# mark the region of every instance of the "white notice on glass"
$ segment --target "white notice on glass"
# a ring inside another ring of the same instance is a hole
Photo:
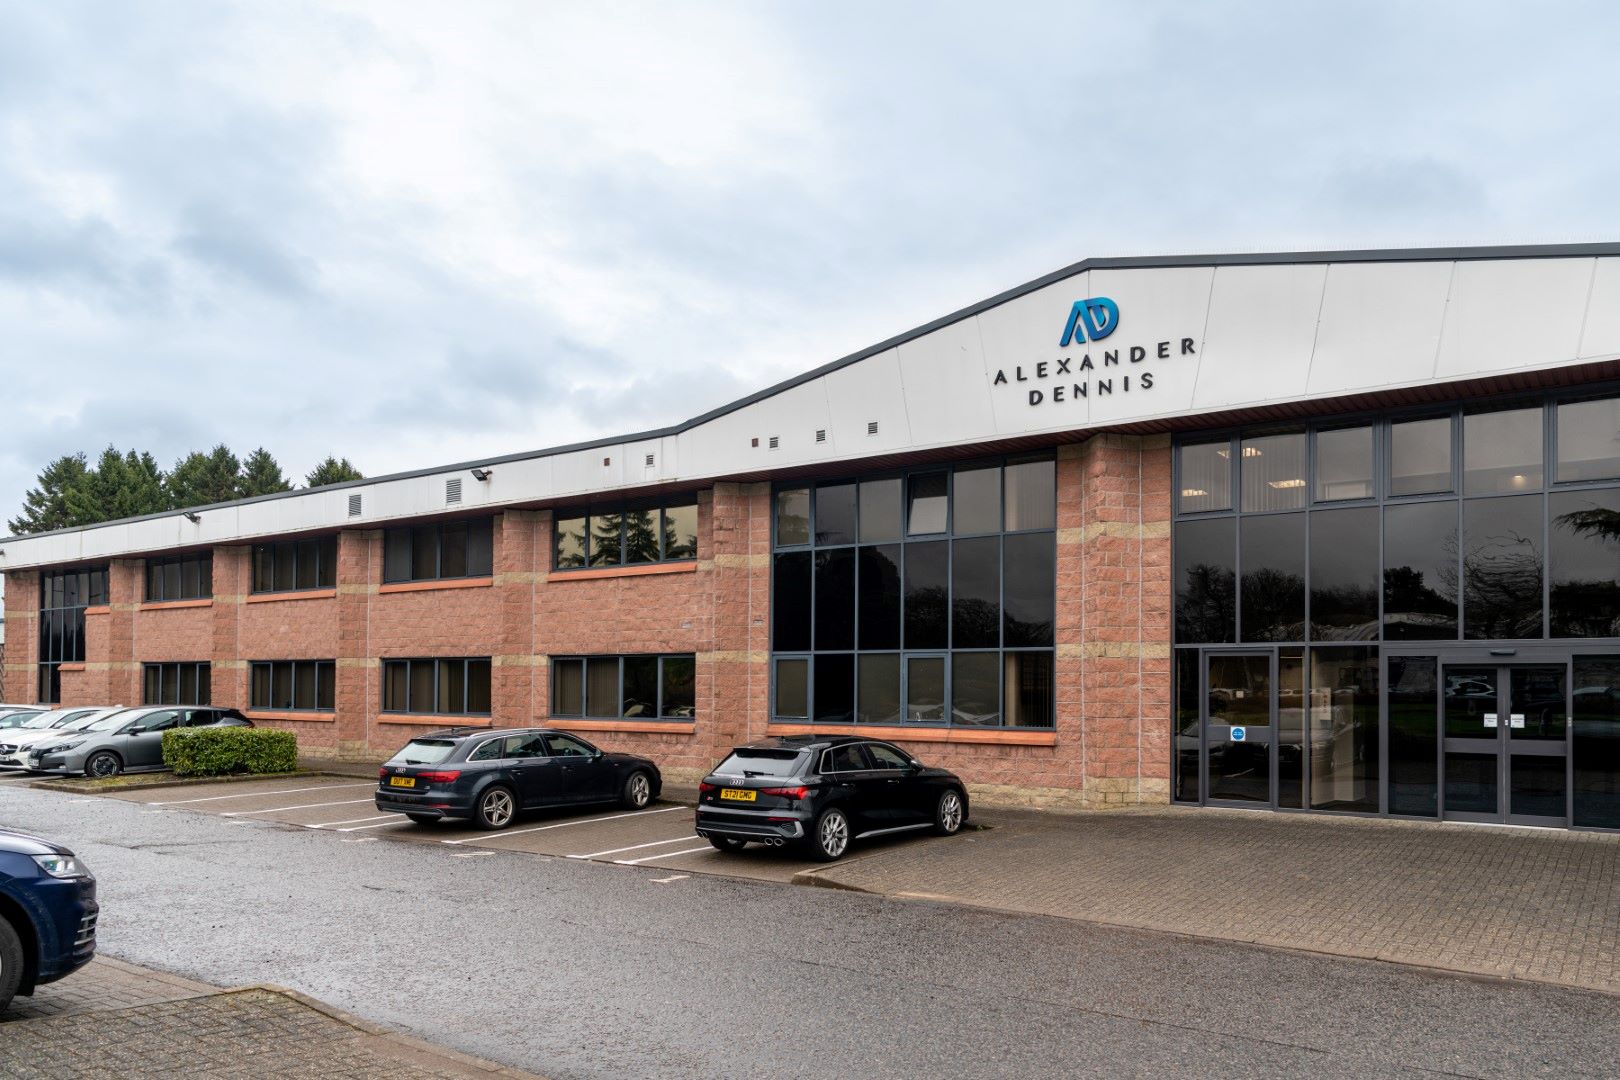
[[[1525,725],[1525,714],[1514,713],[1510,715],[1510,727],[1516,729],[1522,729]]]
[[[1487,728],[1498,728],[1498,713],[1483,713],[1484,725]]]

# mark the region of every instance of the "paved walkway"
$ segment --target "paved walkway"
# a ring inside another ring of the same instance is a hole
[[[52,1078],[257,1078],[266,1076],[344,1080],[385,1076],[413,1080],[453,1077],[521,1077],[528,1076],[390,1032],[276,986],[224,990],[101,957],[71,978],[40,988],[33,998],[20,998],[0,1016],[0,1079],[37,1080]]]
[[[981,820],[995,827],[963,836],[956,842],[890,848],[879,855],[801,874],[798,881],[1244,942],[1620,992],[1620,835],[1235,811],[1166,808],[1077,815],[987,811]]]

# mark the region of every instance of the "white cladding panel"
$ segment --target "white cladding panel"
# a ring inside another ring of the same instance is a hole
[[[501,462],[486,483],[460,468],[205,510],[197,524],[175,515],[7,542],[0,568],[45,565],[346,526],[376,527],[401,518],[543,501],[609,498],[622,489],[773,471],[814,463],[851,462],[889,453],[1217,411],[1265,402],[1295,401],[1620,356],[1620,258],[1572,257],[1089,269],[744,405],[675,434]],[[1060,343],[1075,301],[1106,296],[1118,306],[1118,320],[1101,341]],[[445,481],[461,477],[461,503],[446,504]],[[360,495],[362,515],[348,517],[348,500]]]

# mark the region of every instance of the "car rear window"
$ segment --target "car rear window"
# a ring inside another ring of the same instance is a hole
[[[732,752],[714,771],[720,774],[743,776],[789,777],[796,772],[801,755],[800,751],[780,749],[740,749]]]
[[[386,763],[390,765],[419,765],[436,764],[448,758],[457,745],[457,740],[441,739],[413,739],[397,754]]]

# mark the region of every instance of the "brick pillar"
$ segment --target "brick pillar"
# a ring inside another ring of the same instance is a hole
[[[1056,594],[1055,721],[1060,780],[1055,784],[1083,798],[1084,725],[1082,684],[1084,675],[1082,632],[1084,609],[1083,522],[1083,481],[1082,444],[1071,444],[1058,447],[1056,466],[1057,503],[1056,564]]]
[[[697,731],[708,739],[712,758],[737,743],[764,735],[769,715],[768,688],[770,561],[770,484],[715,484],[708,504],[713,570],[712,651],[698,656],[697,687],[701,716]],[[700,516],[706,505],[700,500]]]
[[[246,709],[249,703],[248,664],[241,654],[239,628],[244,599],[251,592],[252,547],[247,545],[214,547],[212,557],[213,602],[211,626],[212,639],[210,661],[211,701],[213,705]]]
[[[492,659],[491,684],[493,723],[497,726],[524,726],[549,712],[548,668],[537,652],[536,592],[546,580],[551,542],[551,512],[507,510],[494,519],[498,541],[495,545],[494,586],[499,595],[500,645]]]
[[[1081,603],[1078,648],[1081,664],[1079,704],[1083,723],[1081,751],[1084,803],[1099,808],[1168,799],[1169,607],[1168,519],[1169,515],[1169,440],[1106,434],[1090,439],[1079,448],[1081,517],[1079,568]]]
[[[136,625],[136,611],[144,596],[144,560],[113,560],[109,566],[108,589],[108,615],[87,617],[87,673],[102,672],[101,682],[94,689],[94,704],[119,704],[134,707],[143,703],[142,669]],[[103,637],[98,645],[98,629]]]
[[[380,706],[379,664],[370,651],[370,610],[381,577],[382,535],[381,530],[345,530],[338,534],[337,594],[339,623],[335,689],[336,737],[339,756],[367,757],[370,725]]]
[[[3,672],[0,672],[0,699],[11,704],[38,701],[38,638],[39,572],[31,570],[5,573],[5,594],[6,636]]]

